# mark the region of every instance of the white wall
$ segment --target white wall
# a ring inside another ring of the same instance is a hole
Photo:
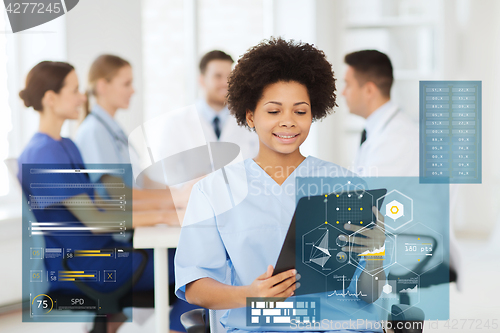
[[[124,127],[127,133],[143,122],[143,85],[142,20],[141,1],[105,0],[86,0],[79,2],[77,6],[66,15],[67,29],[67,51],[68,61],[76,67],[82,88],[86,88],[87,74],[91,64],[96,57],[104,53],[109,53],[117,55],[129,61],[133,65],[135,94],[127,111],[122,111],[117,114],[117,119]]]
[[[326,55],[330,62],[335,58],[335,52],[330,46],[335,42],[335,38],[329,39],[334,31],[334,23],[331,18],[335,13],[335,4],[330,1],[318,0],[305,2],[298,0],[274,0],[269,7],[273,10],[271,31],[273,36],[278,36],[288,39],[292,39],[316,45],[320,49],[324,50]],[[331,116],[320,123],[313,123],[308,137],[301,147],[301,151],[305,156],[309,155],[313,155],[326,160],[337,162],[340,160],[340,146],[336,140],[335,135],[335,126]]]
[[[14,34],[6,33],[7,42],[6,47],[7,59],[7,70],[8,98],[10,110],[2,109],[0,114],[5,115],[6,122],[10,118],[5,113],[10,112],[13,126],[8,136],[9,144],[9,156],[14,157],[19,156],[23,149],[30,139],[33,134],[38,130],[38,112],[26,109],[18,94],[25,87],[25,79],[29,71],[38,63],[44,60],[62,61],[66,61],[66,54],[65,41],[66,37],[65,22],[65,15],[54,20],[33,28],[28,31]]]
[[[444,37],[451,39],[443,41],[447,44],[445,56],[446,64],[444,68],[444,78],[451,80],[482,80],[482,184],[474,185],[462,185],[456,186],[459,197],[454,213],[456,217],[455,226],[459,235],[467,237],[487,237],[491,235],[494,228],[498,228],[500,195],[498,191],[500,187],[500,158],[498,144],[498,130],[500,122],[500,113],[498,109],[498,99],[500,88],[498,77],[500,73],[500,22],[498,18],[500,14],[500,2],[493,0],[476,1],[468,0],[457,2],[464,7],[459,8],[455,2],[447,0],[445,12],[458,13],[459,20],[454,20],[447,26],[448,32]]]
[[[25,108],[18,95],[19,91],[24,88],[26,76],[33,66],[44,60],[66,61],[65,42],[65,15],[40,26],[33,28],[28,31],[14,34],[5,32],[7,61],[7,81],[8,91],[0,92],[7,95],[9,108],[1,108],[0,113],[3,122],[12,121],[12,127],[8,135],[8,156],[17,158],[32,136],[38,129],[38,112]],[[21,269],[22,263],[21,256],[22,252],[21,217],[21,195],[20,186],[16,178],[2,166],[0,170],[2,177],[0,184],[3,193],[8,192],[7,196],[0,197],[0,228],[2,232],[0,236],[0,253],[5,254],[0,257],[0,267],[8,267],[8,272],[0,277],[0,307],[21,300]],[[2,48],[1,52],[5,52]]]

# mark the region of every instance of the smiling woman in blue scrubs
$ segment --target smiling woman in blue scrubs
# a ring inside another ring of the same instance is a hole
[[[82,154],[83,159],[85,163],[138,163],[138,156],[135,156],[133,147],[129,153],[128,137],[114,117],[119,109],[123,110],[129,108],[130,100],[135,91],[133,87],[133,71],[129,62],[115,55],[101,55],[93,62],[89,71],[88,80],[86,115],[78,130],[75,141]],[[171,217],[165,221],[169,224],[178,226],[179,224],[169,189],[165,186],[161,187],[145,176],[139,183],[127,184],[129,188],[133,186],[134,208],[140,206],[145,209],[164,211]],[[171,331],[185,331],[180,321],[180,315],[185,312],[198,307],[171,296],[173,307],[170,313]],[[172,293],[174,280],[174,261],[175,249],[169,249],[169,271]],[[91,181],[98,181],[102,178],[110,182],[111,175],[91,174]],[[151,187],[156,188],[163,188],[160,190],[145,190],[140,187]],[[95,104],[90,108],[90,101],[95,97]]]
[[[307,138],[312,122],[324,118],[335,106],[335,81],[332,69],[323,52],[309,44],[299,43],[278,38],[265,41],[249,50],[238,62],[229,80],[229,108],[241,126],[246,126],[256,132],[260,142],[258,154],[255,158],[227,166],[211,174],[197,183],[193,188],[184,220],[176,256],[176,295],[192,303],[212,309],[229,309],[220,321],[230,332],[247,330],[245,306],[247,297],[291,297],[299,285],[295,269],[272,276],[273,270],[295,209],[295,177],[339,176],[353,176],[350,172],[332,163],[301,155],[299,147]],[[378,287],[370,288],[375,280],[384,281],[386,275],[383,271],[373,276],[358,268],[356,274],[359,288],[370,287],[363,300],[368,303],[375,301],[380,294]],[[371,232],[353,248],[353,252],[361,252],[362,247],[375,239],[383,243],[385,236]],[[335,309],[322,304],[322,318],[335,318]],[[238,198],[243,198],[241,202],[230,206]],[[230,191],[225,192],[225,185],[229,182]],[[381,265],[377,261],[365,265]],[[227,192],[234,197],[228,199]]]

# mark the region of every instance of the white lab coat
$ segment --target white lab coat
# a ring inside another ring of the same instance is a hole
[[[412,121],[395,103],[389,101],[374,112],[366,121],[367,140],[361,146],[354,162],[354,172],[363,177],[374,176],[390,176],[394,177],[413,176],[419,176],[419,128],[417,123]]]
[[[237,144],[240,147],[243,159],[252,158],[256,157],[259,149],[259,141],[256,133],[238,125],[235,118],[231,115],[226,120],[221,129],[221,134],[219,140],[217,140],[214,130],[213,125],[207,121],[206,117],[200,117],[201,124],[204,132],[205,138],[207,142],[214,142],[218,141],[223,142],[229,142]]]
[[[258,153],[259,143],[256,133],[237,125],[236,119],[228,114],[221,128],[221,135],[218,141],[212,125],[199,109],[198,105],[192,105],[185,108],[168,112],[145,123],[142,128],[138,128],[131,133],[131,137],[137,142],[144,142],[144,144],[138,144],[141,162],[141,166],[134,175],[148,168],[148,176],[159,183],[165,183],[166,179],[161,165],[156,162],[168,157],[200,147],[204,146],[212,142],[227,142],[236,144],[240,149],[240,154],[227,151],[228,155],[240,156],[234,161],[255,157]],[[195,155],[185,156],[179,160],[177,174],[187,179],[191,179],[190,175],[195,175],[204,170],[203,165],[207,163],[202,155]]]

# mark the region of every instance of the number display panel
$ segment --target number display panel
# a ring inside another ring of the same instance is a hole
[[[420,183],[481,183],[481,81],[420,81]]]

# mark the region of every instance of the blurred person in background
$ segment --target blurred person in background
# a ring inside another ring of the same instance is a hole
[[[203,92],[203,97],[196,102],[196,107],[199,115],[206,139],[209,142],[217,141],[230,142],[237,144],[240,148],[242,153],[243,159],[256,157],[258,150],[258,137],[254,132],[250,132],[237,125],[236,119],[231,115],[227,106],[228,79],[231,73],[232,67],[234,62],[231,56],[222,51],[215,50],[205,54],[201,59],[199,65],[200,74],[199,81],[200,86]]]
[[[385,54],[375,50],[364,50],[345,55],[345,62],[348,66],[345,75],[345,87],[342,93],[346,100],[350,113],[363,117],[366,121],[360,143],[360,147],[355,158],[353,171],[362,176],[419,176],[419,131],[418,124],[412,121],[391,99],[391,88],[394,80],[393,75],[393,68],[389,57]]]
[[[133,148],[129,149],[128,137],[114,117],[119,109],[126,110],[129,106],[131,98],[135,91],[133,87],[133,73],[131,64],[123,58],[113,55],[106,54],[97,57],[91,66],[88,76],[87,101],[83,120],[78,130],[75,140],[81,152],[85,163],[139,163],[139,157]],[[176,208],[183,209],[178,204],[174,206],[169,187],[157,183],[145,176],[136,183],[126,185],[134,186],[133,197],[134,209],[166,210],[171,212],[171,218],[166,222],[171,225],[179,226],[179,221],[175,212]],[[175,297],[171,297],[170,326],[172,332],[185,332],[180,320],[180,314],[199,307],[197,307]],[[169,249],[169,279],[172,295],[174,286],[174,263],[175,249]],[[101,177],[109,182],[113,182],[111,175],[89,174],[95,178],[91,181],[98,181]],[[91,99],[95,99],[95,103],[91,106]],[[162,188],[154,190],[140,188]]]

